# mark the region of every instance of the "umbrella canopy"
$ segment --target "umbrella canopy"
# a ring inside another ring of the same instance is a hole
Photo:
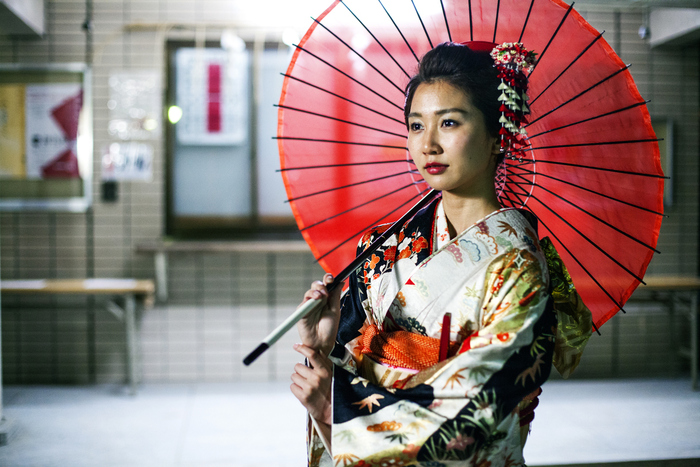
[[[594,326],[600,326],[620,309],[642,279],[655,250],[663,209],[663,176],[656,139],[645,104],[627,68],[603,38],[572,8],[558,0],[347,0],[334,2],[315,22],[298,45],[286,75],[280,103],[278,133],[282,172],[293,213],[316,258],[328,272],[337,273],[354,257],[358,237],[370,226],[395,220],[429,188],[415,169],[406,148],[407,131],[403,119],[404,88],[423,54],[443,41],[521,42],[539,55],[529,80],[530,109],[527,146],[522,154],[508,161],[497,187],[502,205],[526,208],[538,216],[541,237],[549,236],[562,257],[583,300],[592,311]]]

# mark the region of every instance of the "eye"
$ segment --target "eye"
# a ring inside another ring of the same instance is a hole
[[[458,124],[458,122],[454,120],[450,119],[445,119],[442,123],[442,125],[446,127],[450,127],[457,126]]]
[[[420,123],[416,122],[413,122],[409,124],[410,131],[418,131],[422,129],[422,125]]]

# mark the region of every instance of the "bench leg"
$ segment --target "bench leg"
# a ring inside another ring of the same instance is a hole
[[[699,331],[698,328],[699,324],[698,297],[698,292],[693,292],[691,297],[690,312],[691,338],[690,346],[691,374],[691,382],[693,391],[698,389],[699,354],[699,339],[698,335]]]
[[[136,332],[135,315],[136,309],[135,298],[133,294],[127,294],[125,297],[125,313],[124,318],[127,342],[127,361],[128,383],[130,387],[130,391],[132,395],[136,395],[137,383],[137,343]]]
[[[167,253],[160,251],[155,253],[154,257],[155,265],[156,289],[157,298],[159,302],[166,302],[168,297],[167,274]]]

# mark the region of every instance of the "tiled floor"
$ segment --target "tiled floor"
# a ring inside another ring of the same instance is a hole
[[[13,386],[4,388],[5,414],[16,428],[8,445],[0,448],[0,466],[7,467],[172,467],[269,467],[296,467],[304,465],[304,411],[288,392],[287,383],[241,384],[145,385],[134,398],[121,387],[107,386],[79,387],[27,387]],[[687,380],[629,380],[624,381],[550,382],[546,384],[525,453],[529,465],[573,464],[683,458],[697,458],[700,466],[700,392],[692,392]]]

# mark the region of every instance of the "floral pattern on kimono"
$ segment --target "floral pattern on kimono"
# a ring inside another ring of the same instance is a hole
[[[519,429],[518,402],[545,382],[550,372],[557,316],[550,310],[546,261],[530,224],[516,209],[502,209],[491,214],[455,238],[444,238],[444,214],[439,200],[426,207],[383,244],[350,278],[349,289],[342,302],[341,320],[336,345],[330,357],[334,361],[333,394],[332,458],[327,454],[314,456],[309,465],[331,466],[440,466],[487,465],[491,467],[524,465]],[[391,367],[377,363],[362,354],[361,331],[371,323],[386,331],[401,329],[439,339],[444,313],[451,312],[450,340],[459,343],[459,353],[423,371]],[[363,235],[357,250],[365,249],[382,230],[382,226]]]

